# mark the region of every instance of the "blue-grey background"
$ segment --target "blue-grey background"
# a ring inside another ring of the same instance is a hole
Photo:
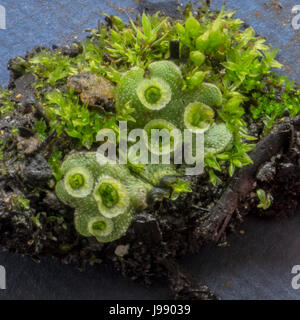
[[[22,55],[37,45],[51,46],[53,44],[63,44],[77,37],[81,38],[86,35],[82,32],[85,28],[95,28],[98,20],[103,18],[101,12],[118,15],[127,20],[129,16],[134,17],[136,10],[140,5],[141,0],[47,0],[0,0],[0,4],[6,8],[6,14],[7,30],[0,30],[0,83],[5,86],[8,80],[7,63],[10,58],[18,55]],[[213,0],[212,7],[221,7],[225,2],[228,9],[238,9],[237,16],[253,26],[257,33],[267,38],[269,43],[280,49],[280,61],[286,65],[285,72],[294,79],[300,79],[300,55],[299,51],[300,43],[299,31],[294,31],[291,24],[292,17],[291,10],[294,5],[300,4],[299,0],[266,0],[231,0],[227,1]],[[183,4],[188,2],[186,0],[180,1],[173,0],[174,3]],[[149,0],[156,3],[169,1]]]
[[[204,247],[197,256],[185,258],[181,262],[182,266],[198,279],[207,284],[224,299],[300,299],[300,290],[293,290],[291,286],[292,275],[291,270],[293,265],[300,264],[300,215],[290,219],[275,221],[263,221],[253,217],[248,218],[245,224],[240,227],[245,232],[229,237],[227,248],[211,246]],[[60,45],[85,36],[83,29],[96,27],[98,19],[103,19],[100,12],[118,15],[126,19],[130,16],[134,17],[141,0],[63,0],[0,0],[0,4],[6,8],[7,30],[0,30],[0,84],[5,87],[8,82],[7,62],[12,57],[24,54],[38,44],[51,47],[54,43]],[[7,276],[7,291],[0,290],[0,299],[137,299],[160,299],[169,298],[165,283],[158,283],[148,288],[123,278],[119,273],[103,266],[88,268],[86,272],[81,273],[72,266],[67,266],[46,257],[39,265],[27,258],[0,252],[0,265],[6,266]],[[291,10],[294,5],[300,4],[300,0],[234,0],[224,1],[214,0],[212,7],[221,6],[225,1],[228,9],[237,9],[237,16],[253,26],[258,34],[267,38],[268,42],[274,46],[280,48],[279,59],[285,66],[283,72],[295,80],[300,80],[300,31],[293,30],[291,23],[292,17]],[[169,4],[174,5],[180,2],[174,1]],[[156,3],[168,1],[151,1]]]

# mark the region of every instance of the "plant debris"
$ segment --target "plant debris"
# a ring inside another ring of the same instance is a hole
[[[113,92],[114,88],[110,82],[104,78],[95,75],[87,72],[82,72],[77,75],[71,76],[67,79],[67,86],[69,89],[73,89],[76,93],[80,93],[81,102],[89,106],[97,108],[108,108],[107,111],[112,111],[114,107],[114,96]]]

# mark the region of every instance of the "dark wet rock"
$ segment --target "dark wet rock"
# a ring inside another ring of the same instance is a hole
[[[23,106],[28,106],[36,104],[36,100],[34,90],[32,86],[35,81],[35,77],[32,73],[28,73],[15,80],[15,88],[13,91],[13,101],[17,102],[21,102]]]
[[[154,204],[154,203],[158,201],[162,201],[165,198],[169,197],[170,193],[168,190],[160,188],[154,187],[149,193],[147,197],[147,202],[149,205],[150,206]]]
[[[276,173],[276,169],[273,163],[271,162],[267,162],[260,168],[256,176],[257,180],[261,182],[267,182],[273,180],[274,177]]]
[[[23,114],[16,112],[16,114],[11,114],[1,119],[0,120],[0,130],[4,130],[6,134],[11,135],[11,132],[12,128],[18,129],[19,133],[20,136],[23,137],[27,138],[33,136],[34,134],[33,128],[34,124],[34,120],[31,114]]]
[[[10,78],[8,88],[10,89],[14,89],[15,87],[15,81],[22,76],[25,75],[27,69],[29,65],[29,64],[28,60],[38,53],[49,50],[50,49],[44,46],[35,46],[32,50],[28,51],[25,56],[18,56],[14,58],[9,60],[8,65],[8,70],[10,70]]]
[[[87,72],[82,72],[74,76],[71,76],[68,78],[67,85],[69,88],[80,94],[80,98],[83,103],[88,105],[92,107],[105,109],[108,111],[112,111],[114,105],[113,100],[114,96],[113,93],[114,87],[111,82],[104,78]]]
[[[54,210],[60,210],[66,207],[57,197],[54,192],[47,191],[42,201],[44,205],[48,207],[53,209]]]
[[[92,250],[92,251],[100,253],[103,248],[106,245],[102,243],[99,243],[96,239],[92,237],[86,238],[80,237],[82,238],[81,241],[83,245],[83,247],[87,249],[88,247],[88,250]]]
[[[8,70],[11,70],[10,80],[9,87],[10,89],[14,88],[14,80],[24,75],[26,68],[27,64],[28,64],[25,58],[23,57],[18,56],[18,57],[9,60],[8,65]]]
[[[161,179],[160,184],[161,187],[165,187],[169,188],[174,184],[175,184],[178,178],[174,176],[166,176]]]
[[[289,117],[290,116],[290,112],[288,108],[285,108],[283,113],[283,117]]]
[[[161,242],[162,240],[162,234],[157,220],[151,215],[144,213],[142,213],[135,216],[135,219],[133,223],[133,226],[136,236],[138,240],[143,242],[153,244],[157,244]]]
[[[249,126],[248,131],[249,129],[249,134],[255,137],[259,137],[263,131],[264,126],[263,123],[251,123]]]
[[[20,176],[27,184],[42,185],[47,184],[48,182],[52,177],[52,171],[48,163],[40,154],[37,154],[33,157],[27,158],[22,164],[20,172]]]
[[[75,42],[70,45],[66,45],[59,48],[58,49],[63,55],[68,56],[72,58],[73,58],[82,53],[83,49],[81,44],[76,42]]]
[[[28,138],[34,135],[35,133],[33,129],[27,127],[21,126],[17,128],[19,131],[20,136],[23,137]]]
[[[172,0],[170,1],[153,2],[146,0],[138,0],[138,10],[140,13],[145,12],[152,15],[156,13],[158,10],[163,15],[168,16],[175,19],[179,19],[182,18],[182,14],[179,9],[181,8],[177,1]]]
[[[290,179],[298,173],[299,176],[300,168],[300,167],[292,163],[282,163],[279,168],[278,171],[278,177],[281,181],[282,180]]]

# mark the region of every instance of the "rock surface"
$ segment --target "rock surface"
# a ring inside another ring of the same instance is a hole
[[[102,77],[86,72],[82,72],[77,75],[68,77],[67,86],[71,89],[80,94],[80,98],[82,103],[95,108],[100,108],[105,109],[109,111],[113,110],[114,104],[114,97],[113,93],[114,87],[111,82]]]

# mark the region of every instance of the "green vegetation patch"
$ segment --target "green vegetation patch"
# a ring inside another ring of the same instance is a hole
[[[159,12],[151,16],[144,13],[127,24],[117,17],[108,15],[109,24],[99,24],[98,29],[88,29],[89,37],[81,43],[73,43],[69,48],[77,54],[65,55],[61,49],[36,51],[23,58],[18,58],[13,61],[11,68],[16,78],[31,72],[35,78],[34,88],[37,103],[43,116],[37,118],[34,123],[35,137],[44,142],[51,135],[54,140],[52,152],[47,158],[56,180],[56,193],[60,200],[75,209],[75,228],[83,236],[93,236],[102,243],[115,240],[122,236],[131,224],[132,216],[139,210],[147,207],[148,196],[154,188],[165,188],[167,197],[175,199],[182,193],[191,192],[190,184],[182,178],[185,166],[163,165],[143,165],[133,164],[113,166],[100,166],[95,159],[94,150],[98,147],[97,134],[101,129],[112,129],[118,137],[118,121],[128,121],[129,128],[165,128],[188,129],[194,132],[203,132],[205,137],[205,176],[214,186],[233,176],[236,170],[252,163],[249,153],[255,146],[255,142],[279,120],[286,114],[293,117],[300,113],[300,90],[286,78],[278,76],[270,69],[283,67],[275,59],[277,51],[267,44],[263,38],[256,36],[252,27],[244,28],[243,21],[234,17],[234,11],[213,12],[202,6],[196,11],[189,6],[184,10],[182,19],[172,19],[161,16]],[[14,111],[10,90],[0,90],[0,118]],[[252,123],[263,126],[263,131],[250,134],[249,128]],[[177,42],[179,49],[175,54],[170,52],[170,41]],[[258,195],[265,208],[269,204],[261,191]],[[18,201],[25,208],[29,207],[27,201]],[[5,149],[1,139],[1,158]]]

